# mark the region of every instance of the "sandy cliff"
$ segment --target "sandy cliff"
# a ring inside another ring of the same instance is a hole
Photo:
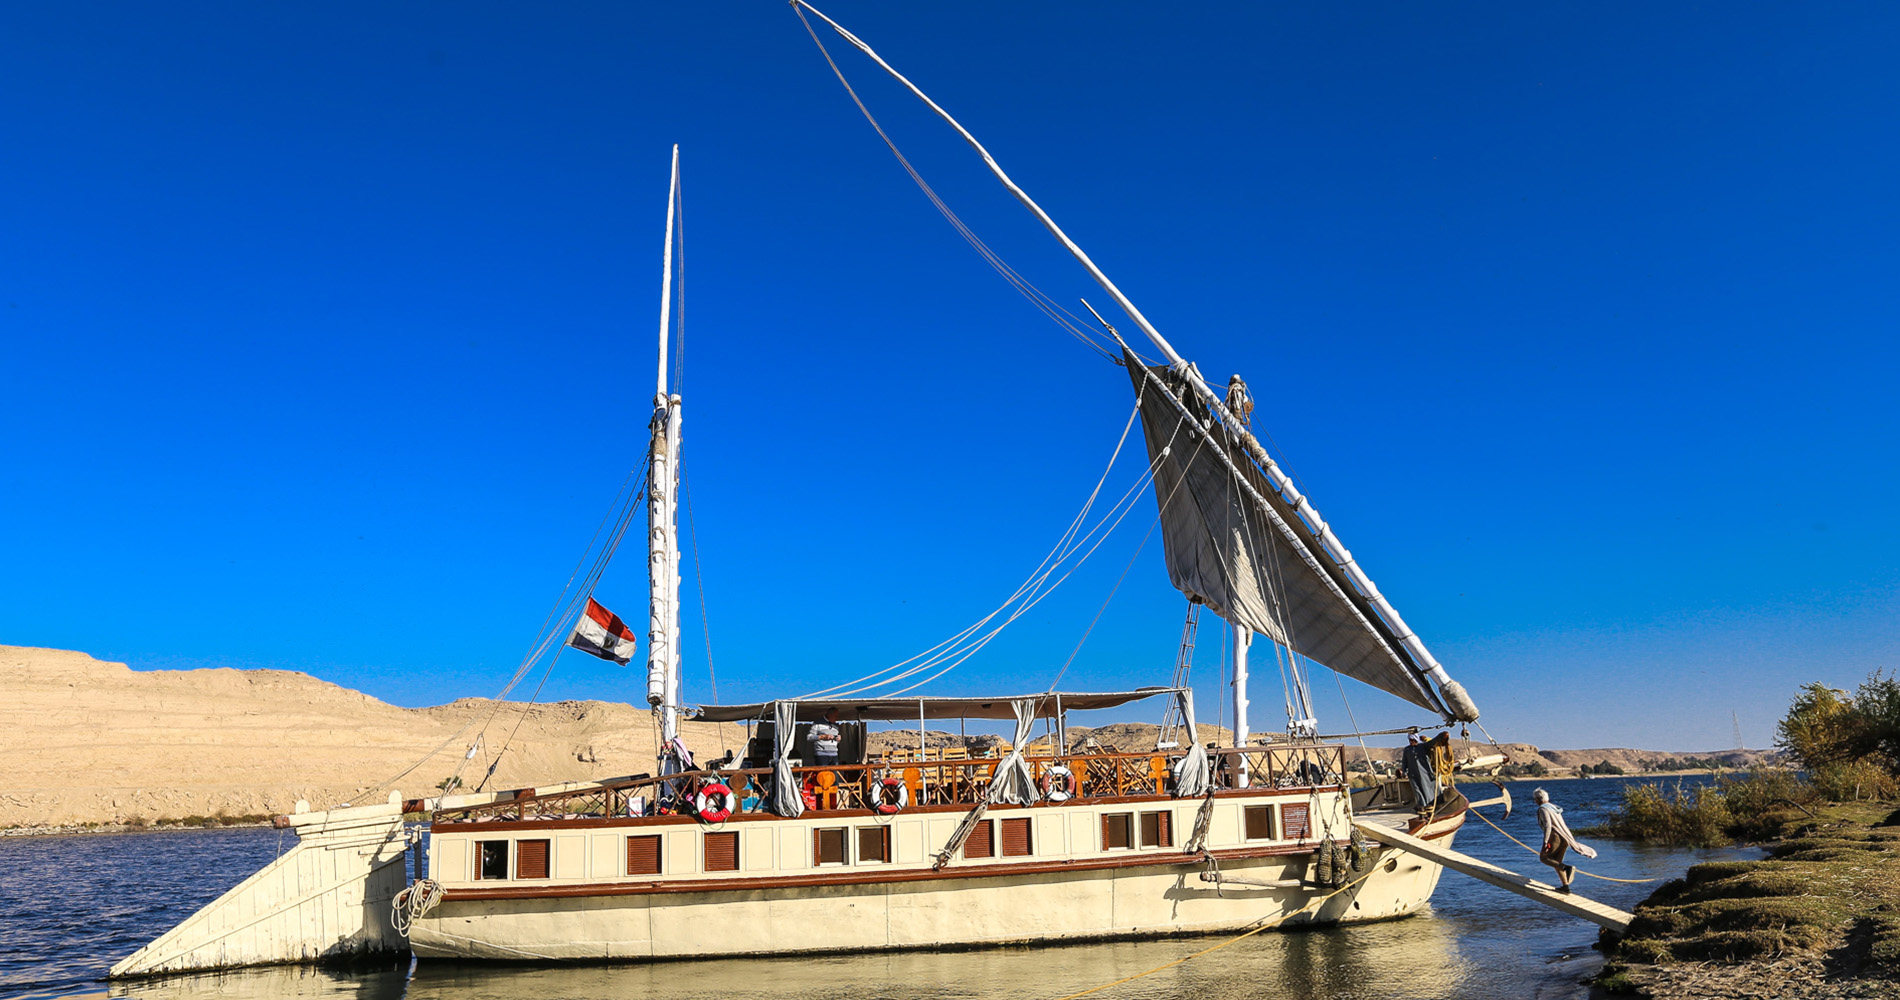
[[[651,714],[643,707],[592,701],[529,706],[474,698],[422,709],[403,709],[298,672],[216,669],[141,672],[75,652],[0,645],[0,827],[150,821],[196,816],[269,814],[287,811],[298,798],[322,805],[348,801],[440,748],[439,752],[395,784],[408,797],[424,796],[455,771],[484,718],[493,713],[487,746],[496,747],[520,721],[520,729],[489,787],[505,788],[650,771],[657,743]],[[1672,754],[1620,748],[1546,751],[1518,742],[1503,747],[1514,764],[1541,760],[1557,775],[1606,759],[1635,773]],[[1071,729],[1071,743],[1089,735],[1107,749],[1145,750],[1153,746],[1155,726],[1120,723],[1091,730]],[[741,726],[687,723],[682,734],[701,758],[743,747]],[[1759,751],[1719,751],[1730,766],[1748,766],[1762,759]],[[874,736],[874,745],[914,746],[914,731]],[[1396,746],[1370,746],[1374,759],[1397,760]],[[1227,731],[1203,724],[1202,740],[1226,741]],[[463,774],[469,784],[479,780],[485,754]],[[958,741],[945,732],[927,734],[932,746]]]
[[[469,722],[496,709],[489,699],[468,699],[424,709],[403,709],[298,672],[221,669],[141,672],[75,652],[0,645],[0,733],[6,733],[0,760],[0,826],[99,823],[286,812],[298,798],[325,805],[342,802],[422,758]],[[498,745],[518,719],[523,722],[490,787],[514,787],[561,779],[605,777],[650,771],[657,741],[650,712],[624,704],[588,701],[529,706],[504,702],[489,729],[489,745]],[[421,796],[454,772],[480,723],[396,785],[408,796]],[[682,734],[696,754],[721,753],[722,740],[736,748],[744,733],[735,725],[687,724]],[[469,782],[477,781],[484,757],[469,767]]]

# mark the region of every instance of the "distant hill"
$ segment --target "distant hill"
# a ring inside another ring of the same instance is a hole
[[[274,670],[136,671],[77,652],[0,645],[0,732],[7,734],[0,760],[0,827],[173,820],[191,817],[266,815],[288,811],[299,798],[321,806],[348,801],[420,760],[422,764],[394,784],[408,797],[426,796],[458,769],[483,720],[492,717],[485,750],[461,773],[468,786],[479,782],[492,750],[520,726],[489,787],[519,787],[559,780],[594,779],[651,771],[658,743],[652,713],[643,706],[597,701],[571,701],[531,706],[471,698],[429,708],[403,709],[302,673]],[[1527,743],[1504,747],[1514,763],[1540,762],[1555,775],[1604,760],[1636,773],[1676,754],[1618,748],[1544,751]],[[1103,749],[1142,751],[1154,748],[1157,726],[1119,723],[1094,729],[1070,728],[1071,746],[1091,739]],[[743,726],[687,722],[681,729],[688,746],[702,758],[743,748]],[[874,733],[872,747],[915,746],[917,732]],[[1710,751],[1733,767],[1763,761],[1761,751]],[[962,740],[955,732],[930,731],[925,741],[937,747]],[[1226,742],[1228,730],[1203,724],[1201,740]],[[1399,748],[1372,746],[1374,759],[1397,760]]]
[[[535,705],[466,698],[443,706],[406,710],[302,673],[274,670],[136,671],[77,652],[0,645],[0,727],[7,749],[0,756],[0,827],[272,814],[288,811],[297,799],[336,805],[428,756],[426,762],[394,785],[409,797],[422,797],[456,771],[486,716],[493,715],[486,743],[494,749],[520,724],[512,749],[503,758],[490,787],[518,787],[547,781],[608,777],[650,771],[658,748],[652,713],[643,706],[591,701]],[[742,726],[689,723],[681,729],[689,748],[702,755],[743,746]],[[466,785],[478,783],[489,756],[482,753],[463,773]]]

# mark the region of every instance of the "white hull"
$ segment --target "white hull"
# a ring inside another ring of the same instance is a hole
[[[1442,869],[1429,860],[1381,847],[1367,877],[1341,892],[1305,885],[1277,888],[1205,881],[1206,863],[1186,856],[1121,867],[953,878],[639,894],[447,900],[416,921],[409,942],[418,957],[518,961],[644,961],[726,956],[959,948],[1234,932],[1278,920],[1285,926],[1383,920],[1412,914],[1428,902]],[[1226,879],[1298,882],[1309,874],[1311,854],[1223,860],[1218,869]],[[1447,847],[1464,817],[1460,815],[1422,831]]]

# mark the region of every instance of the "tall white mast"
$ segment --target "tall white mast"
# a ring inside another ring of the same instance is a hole
[[[1200,398],[1221,417],[1261,467],[1274,487],[1306,523],[1325,554],[1345,575],[1419,665],[1436,683],[1452,718],[1464,721],[1476,720],[1478,711],[1463,687],[1452,679],[1363,571],[1323,519],[1256,440],[1227,409],[1223,400],[1206,385],[1199,372],[1180,355],[1136,306],[1034,200],[1007,175],[986,148],[952,116],[856,36],[803,0],[793,0],[794,5],[812,12],[891,75],[945,121],[979,154],[998,181],[1046,227],[1137,325],[1176,370],[1183,373]]]
[[[1233,624],[1232,629],[1232,679],[1235,716],[1233,742],[1236,747],[1244,748],[1250,743],[1248,684],[1248,654],[1254,633],[1247,625]],[[1236,786],[1242,788],[1249,787],[1249,769],[1246,754],[1238,756],[1239,767],[1236,776]]]
[[[679,701],[679,554],[677,540],[677,495],[681,416],[680,396],[668,392],[668,359],[672,293],[674,228],[679,180],[679,150],[674,145],[669,187],[659,326],[656,393],[650,427],[652,434],[649,487],[649,544],[650,614],[648,654],[647,701],[661,710],[661,740],[670,742],[677,734],[677,713]]]

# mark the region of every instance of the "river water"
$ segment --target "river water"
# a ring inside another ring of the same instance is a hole
[[[374,998],[378,1000],[473,1000],[594,998],[834,1000],[839,997],[996,1000],[1061,996],[1130,976],[1220,943],[1219,937],[941,953],[880,954],[602,966],[503,966],[401,961],[382,968],[349,971],[293,967],[106,984],[109,966],[222,893],[290,846],[287,835],[264,828],[185,832],[0,838],[0,997],[263,998]],[[1288,996],[1326,1000],[1515,1000],[1589,997],[1581,981],[1599,969],[1595,926],[1452,872],[1446,872],[1427,912],[1412,918],[1372,925],[1259,934],[1192,961],[1097,994],[1105,1000],[1218,1000]],[[1761,857],[1757,849],[1671,850],[1597,839],[1600,856],[1584,868],[1620,879],[1668,879],[1700,861]],[[1631,780],[1679,780],[1603,778],[1543,782],[1574,828],[1590,825]],[[1530,853],[1475,819],[1456,838],[1457,849],[1518,872],[1549,875]],[[1579,893],[1628,910],[1656,887],[1577,877]],[[1520,840],[1534,844],[1539,833],[1529,799],[1533,784],[1508,785],[1520,808],[1506,820],[1495,806],[1484,811]],[[742,943],[708,940],[707,955],[738,949]],[[1474,799],[1488,796],[1482,785],[1465,787]]]

